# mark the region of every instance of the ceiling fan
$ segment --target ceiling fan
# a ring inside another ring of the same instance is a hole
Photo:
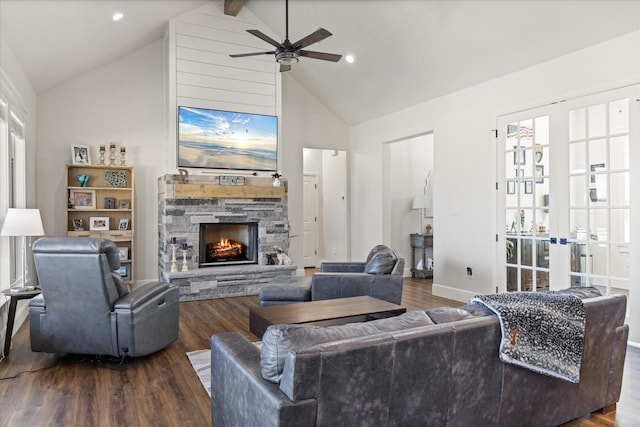
[[[276,60],[280,65],[280,72],[285,72],[291,70],[291,65],[298,62],[300,56],[305,57],[322,60],[336,62],[340,60],[342,55],[305,50],[303,48],[320,41],[332,35],[328,30],[321,28],[294,43],[290,43],[288,31],[288,0],[285,0],[286,28],[285,40],[280,43],[258,30],[245,30],[249,33],[261,39],[274,46],[276,50],[243,54],[234,54],[229,56],[233,58],[262,55],[275,55]]]

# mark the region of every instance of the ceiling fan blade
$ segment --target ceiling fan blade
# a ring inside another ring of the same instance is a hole
[[[342,58],[342,55],[328,53],[311,51],[305,50],[301,50],[300,53],[301,56],[316,59],[328,61],[337,62]]]
[[[291,69],[291,65],[287,65],[281,64],[280,67],[280,72],[284,72],[292,70]]]
[[[270,37],[258,30],[245,30],[249,33],[259,38],[276,47],[282,47],[282,44],[276,41]]]
[[[323,28],[319,28],[319,29],[303,38],[293,44],[294,49],[300,49],[323,40],[333,34],[327,30]]]
[[[235,54],[229,55],[230,57],[235,58],[252,56],[265,55],[272,55],[276,53],[275,51],[271,51],[267,52],[260,52],[241,54]]]

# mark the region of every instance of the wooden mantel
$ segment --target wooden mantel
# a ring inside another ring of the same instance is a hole
[[[277,199],[281,200],[286,198],[287,188],[287,184],[286,180],[282,180],[282,186],[276,187],[272,186],[273,179],[264,177],[243,177],[244,185],[220,185],[220,176],[190,176],[183,182],[178,175],[166,175],[158,178],[159,192],[160,198],[177,199],[212,199],[216,198],[223,199]]]
[[[285,187],[262,186],[250,185],[222,185],[195,183],[173,184],[173,194],[166,194],[170,198],[267,198],[280,199],[285,197]]]

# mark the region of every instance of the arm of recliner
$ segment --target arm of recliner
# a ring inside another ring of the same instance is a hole
[[[114,308],[122,310],[132,310],[139,306],[164,293],[171,287],[171,285],[163,282],[151,282],[135,289],[128,294],[116,301]]]
[[[315,424],[317,403],[315,399],[292,402],[280,391],[279,386],[262,378],[260,362],[260,350],[252,343],[238,333],[223,333],[211,336],[211,408],[212,424],[217,425],[259,426],[307,426]]]
[[[321,272],[343,272],[360,273],[364,273],[366,263],[362,262],[323,262],[321,265]]]

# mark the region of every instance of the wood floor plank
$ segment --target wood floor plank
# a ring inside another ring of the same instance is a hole
[[[0,362],[0,378],[11,377],[23,371],[39,370],[33,373],[26,372],[13,379],[0,380],[0,426],[180,426],[210,426],[210,400],[190,364],[185,352],[209,348],[211,334],[234,331],[253,341],[257,340],[249,331],[249,309],[260,305],[257,295],[215,300],[184,302],[180,304],[180,337],[177,341],[161,352],[142,358],[128,359],[121,365],[116,361],[95,361],[91,357],[36,353],[30,351],[28,322],[22,325],[15,336],[10,355]],[[625,368],[622,397],[612,414],[592,414],[563,425],[572,427],[635,426],[640,414],[640,349],[629,348]],[[461,303],[433,296],[431,280],[405,278],[402,303],[408,311],[446,306],[461,306]]]

